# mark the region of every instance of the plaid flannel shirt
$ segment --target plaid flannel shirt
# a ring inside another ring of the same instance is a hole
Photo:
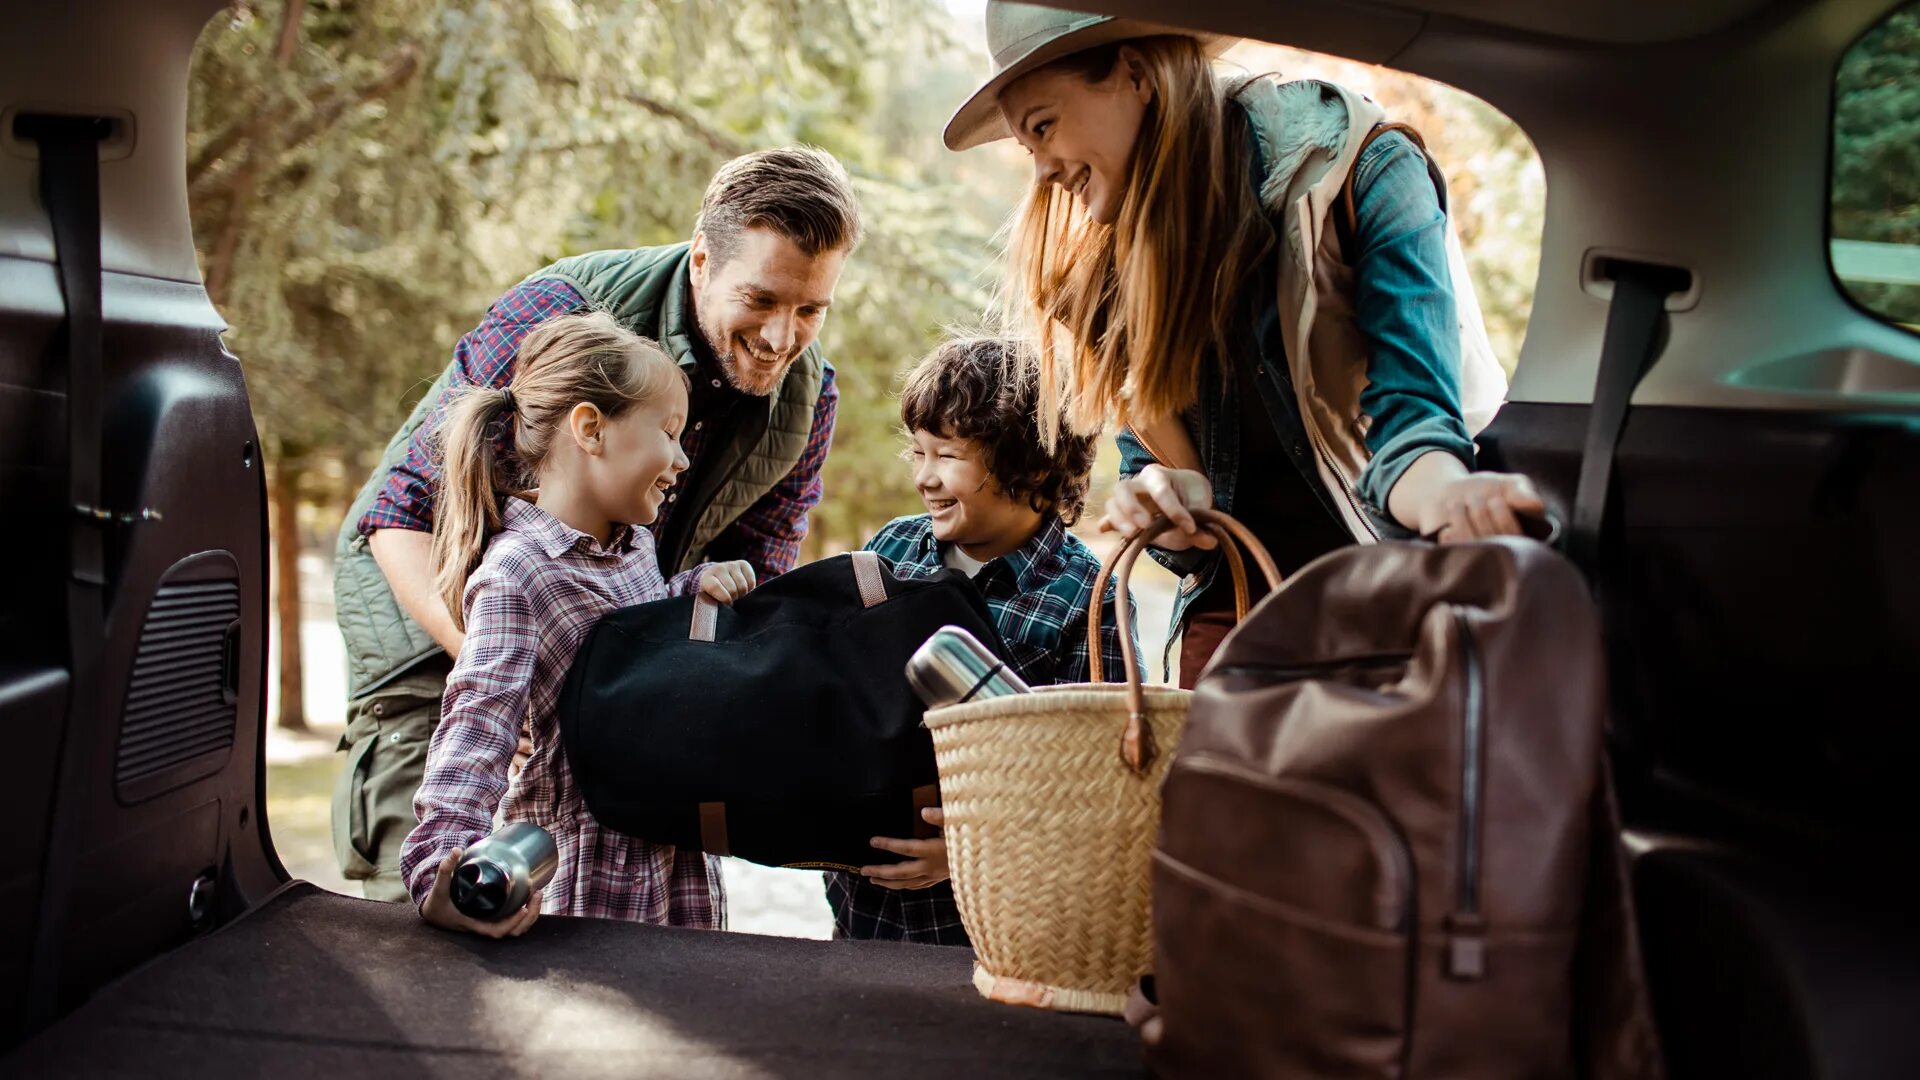
[[[986,563],[972,580],[984,597],[1009,653],[1010,663],[1029,685],[1086,682],[1090,677],[1087,617],[1093,586],[1101,565],[1097,556],[1050,513],[1032,539],[1014,551]],[[932,944],[969,945],[949,882],[918,890],[889,890],[851,873],[827,872],[827,895],[835,916],[835,937],[898,940]],[[865,547],[888,559],[903,577],[931,576],[945,567],[927,515],[898,518],[883,528]],[[1114,584],[1110,580],[1102,604],[1101,653],[1107,679],[1119,679],[1124,669],[1114,602]],[[1128,626],[1135,656],[1140,656],[1136,626]]]
[[[519,343],[534,327],[551,318],[584,310],[590,305],[573,287],[559,280],[543,279],[526,282],[503,294],[490,308],[478,326],[455,345],[446,395],[411,437],[403,460],[391,470],[382,490],[357,526],[363,535],[386,527],[430,532],[441,470],[434,444],[440,422],[457,389],[469,387],[501,388],[510,384]],[[761,582],[793,568],[808,527],[808,514],[822,497],[821,474],[837,412],[838,393],[831,367],[825,370],[806,447],[791,473],[750,507],[713,541],[712,548],[751,563]],[[698,462],[712,425],[698,415],[690,416],[681,442],[691,464]],[[677,491],[670,493],[650,531],[658,537],[677,509]],[[512,461],[510,435],[503,424],[495,443],[502,460]],[[683,478],[696,472],[690,465]]]
[[[503,822],[530,821],[550,830],[558,847],[558,868],[543,893],[542,912],[716,929],[724,926],[725,896],[717,859],[604,830],[586,808],[561,746],[556,705],[568,668],[587,632],[601,616],[615,608],[686,593],[696,589],[702,565],[665,580],[658,567],[650,533],[624,526],[604,545],[520,498],[508,498],[503,531],[494,536],[464,592],[467,638],[447,681],[441,718],[431,738],[423,781],[414,799],[419,824],[407,837],[401,852],[401,874],[416,905],[428,898],[439,862],[456,847],[465,847],[492,832],[496,811]],[[535,750],[518,775],[508,769],[525,722]]]

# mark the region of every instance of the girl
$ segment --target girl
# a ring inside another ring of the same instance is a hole
[[[723,924],[724,898],[717,865],[704,856],[601,830],[576,790],[559,742],[555,704],[573,654],[595,620],[614,608],[699,590],[728,603],[754,586],[747,562],[704,564],[665,581],[646,528],[689,461],[678,443],[689,401],[685,375],[657,345],[624,329],[610,315],[595,313],[553,318],[526,336],[508,389],[473,389],[452,406],[441,430],[445,470],[432,534],[436,585],[466,637],[451,673],[415,806],[419,822],[402,847],[402,874],[423,918],[437,926],[495,937],[522,935],[542,911],[709,928]],[[459,914],[449,899],[450,876],[466,845],[491,832],[496,809],[505,821],[533,821],[552,832],[560,853],[554,878],[517,915],[489,924]],[[524,477],[503,476],[504,458],[495,451],[494,424],[504,424]],[[532,755],[510,783],[508,770],[524,724],[531,731]]]
[[[1036,339],[1043,437],[1055,438],[1062,410],[1074,432],[1095,433],[1111,416],[1120,420],[1123,480],[1111,492],[1101,528],[1134,531],[1162,513],[1176,526],[1157,541],[1165,562],[1187,576],[1174,610],[1183,684],[1188,686],[1232,623],[1232,599],[1215,555],[1187,508],[1219,505],[1253,529],[1288,573],[1333,548],[1386,535],[1430,534],[1447,541],[1522,531],[1518,516],[1545,509],[1526,477],[1477,472],[1462,403],[1462,329],[1448,265],[1446,220],[1422,150],[1362,95],[1325,82],[1215,79],[1209,60],[1231,41],[1141,23],[994,1],[985,14],[995,73],[953,116],[945,141],[955,151],[1011,135],[1033,156],[1034,189],[1013,224],[1006,306]],[[1352,176],[1352,209],[1340,196]]]

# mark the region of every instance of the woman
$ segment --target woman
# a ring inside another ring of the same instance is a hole
[[[1344,544],[1418,534],[1451,541],[1522,532],[1521,516],[1544,514],[1543,502],[1524,476],[1473,472],[1473,446],[1461,404],[1462,328],[1447,261],[1447,222],[1422,149],[1397,130],[1380,129],[1382,110],[1359,94],[1321,81],[1216,80],[1209,60],[1230,41],[1146,24],[1007,3],[989,3],[986,24],[996,72],[952,118],[944,140],[955,151],[1011,135],[1033,155],[1036,184],[1013,224],[1005,305],[1036,337],[1041,391],[1080,433],[1119,420],[1123,478],[1107,501],[1101,529],[1133,531],[1162,513],[1176,526],[1156,543],[1160,560],[1186,576],[1173,614],[1182,645],[1180,683],[1189,687],[1233,621],[1231,590],[1189,508],[1216,506],[1237,515],[1270,547],[1285,574]],[[1340,196],[1352,174],[1351,218]]]

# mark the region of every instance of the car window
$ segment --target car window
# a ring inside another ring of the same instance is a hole
[[[1836,276],[1853,300],[1874,314],[1920,333],[1920,2],[1895,11],[1847,50],[1838,69],[1835,102],[1835,138],[1831,198],[1831,258]]]

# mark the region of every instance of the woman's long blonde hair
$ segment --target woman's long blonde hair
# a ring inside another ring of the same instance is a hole
[[[1224,351],[1243,282],[1273,245],[1273,233],[1250,181],[1244,122],[1228,104],[1199,43],[1189,36],[1163,36],[1117,43],[1066,57],[1051,64],[1096,82],[1111,73],[1124,44],[1138,51],[1154,91],[1135,146],[1122,206],[1113,226],[1097,225],[1070,192],[1052,183],[1036,184],[1010,225],[1001,308],[1036,343],[1042,441],[1051,446],[1058,436],[1061,416],[1075,433],[1096,434],[1107,420],[1159,419],[1189,406],[1197,390],[1200,366],[1210,347]]]
[[[596,312],[552,318],[527,334],[518,347],[514,374],[507,389],[475,388],[462,392],[449,408],[439,430],[442,475],[436,505],[431,552],[436,588],[458,627],[464,630],[463,594],[467,580],[480,563],[488,538],[502,527],[502,497],[534,486],[557,437],[566,431],[570,412],[580,403],[593,404],[610,421],[664,391],[676,380],[685,386],[686,375],[656,343],[622,327],[610,314]],[[505,424],[510,457],[498,453],[496,424]]]

